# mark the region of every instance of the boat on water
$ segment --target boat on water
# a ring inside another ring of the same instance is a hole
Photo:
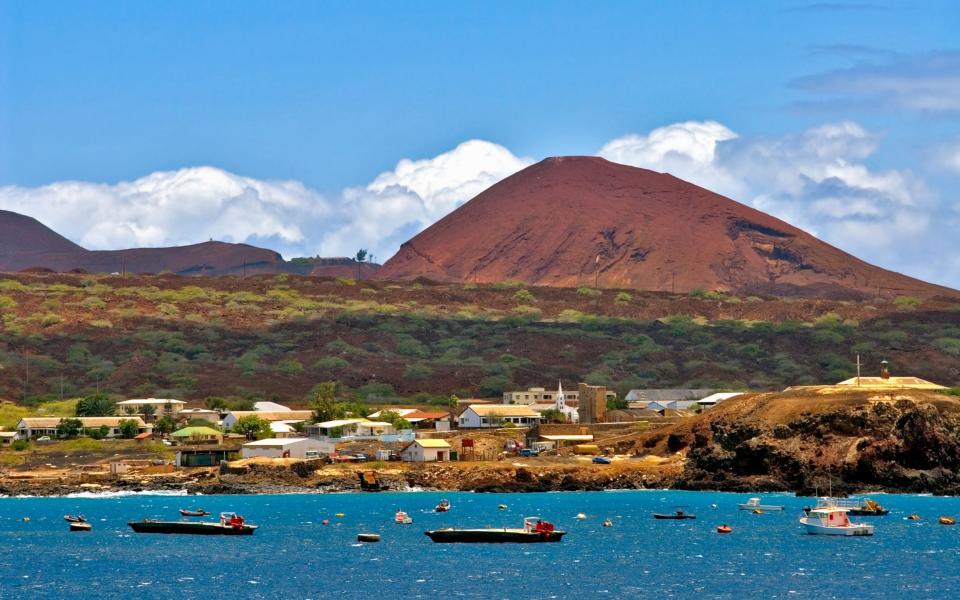
[[[756,510],[762,511],[755,514],[762,514],[762,512],[770,512],[781,511],[785,510],[783,505],[766,505],[761,503],[761,498],[757,497],[750,498],[746,503],[738,505],[739,510],[758,511]]]
[[[92,525],[85,521],[71,521],[69,524],[69,530],[72,532],[87,532],[92,531]]]
[[[944,516],[940,516],[938,519],[938,523],[944,525],[956,525],[956,519],[952,517]]]
[[[725,534],[730,533],[732,532],[732,528],[725,524],[717,527],[717,532],[721,534]]]
[[[425,533],[434,543],[532,543],[559,542],[565,534],[564,531],[556,529],[554,525],[537,517],[525,517],[523,528],[486,528],[472,529],[448,528],[426,531]]]
[[[194,510],[186,509],[179,509],[180,516],[189,517],[197,517],[208,516],[211,514],[202,508]]]
[[[450,510],[451,506],[450,502],[445,499],[441,499],[439,503],[435,506],[435,512],[446,512]]]
[[[407,513],[401,510],[396,512],[395,517],[395,523],[400,524],[413,524],[413,519]]]
[[[70,523],[81,523],[86,522],[86,518],[82,515],[65,515],[64,520]]]
[[[874,525],[850,522],[848,515],[849,509],[838,507],[818,507],[810,510],[808,514],[800,518],[800,522],[805,528],[807,533],[813,535],[854,536],[872,536],[874,532]]]
[[[243,517],[231,512],[221,513],[219,522],[173,521],[161,521],[149,519],[129,522],[128,524],[136,533],[185,534],[212,535],[251,535],[259,526],[246,523]]]
[[[818,498],[815,507],[803,507],[804,513],[808,513],[814,508],[825,508],[834,507],[846,509],[849,515],[854,516],[885,516],[889,514],[889,511],[875,501],[868,498],[836,498],[827,496]]]
[[[689,520],[696,519],[696,516],[685,512],[682,510],[678,510],[672,514],[668,514],[654,513],[653,515],[655,519],[662,520]]]
[[[372,543],[379,542],[381,538],[379,534],[369,533],[361,533],[357,535],[357,542],[363,542]]]
[[[605,519],[602,524],[603,527],[613,527],[613,524],[612,520],[609,519]]]

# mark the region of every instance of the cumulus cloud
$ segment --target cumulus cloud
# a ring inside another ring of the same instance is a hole
[[[78,181],[65,181],[34,188],[11,186],[0,187],[0,208],[32,216],[65,236],[90,249],[114,249],[130,247],[154,247],[195,243],[209,239],[236,242],[270,239],[283,246],[293,246],[306,242],[308,233],[303,225],[330,215],[333,208],[319,193],[296,181],[264,181],[232,174],[213,167],[197,167],[151,174],[133,181],[114,184],[102,184]]]
[[[863,63],[852,67],[799,78],[792,82],[793,87],[823,96],[823,100],[799,105],[806,108],[832,108],[837,106],[860,105],[878,108],[906,110],[934,114],[951,114],[960,112],[960,51],[942,51],[902,57],[880,64]]]
[[[909,171],[871,169],[866,163],[880,144],[880,136],[852,122],[833,123],[778,137],[742,137],[716,122],[687,122],[653,130],[648,134],[631,134],[605,144],[598,154],[611,160],[673,174],[777,216],[871,262],[917,274],[919,264],[929,265],[929,243],[920,243],[931,230],[938,210],[935,195]],[[945,281],[942,272],[934,280]]]
[[[265,181],[233,174],[213,167],[200,167],[154,173],[132,181],[113,184],[67,181],[36,187],[0,186],[0,207],[33,217],[88,249],[107,249],[185,245],[210,239],[257,244],[278,250],[286,257],[308,255],[351,255],[362,246],[383,260],[391,256],[401,243],[487,187],[530,164],[531,160],[519,158],[500,145],[473,139],[435,157],[423,160],[401,160],[394,170],[380,174],[367,186],[348,189],[329,198],[297,181]]]

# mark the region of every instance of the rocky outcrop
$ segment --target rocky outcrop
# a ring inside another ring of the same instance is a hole
[[[671,433],[673,445],[682,444],[687,460],[684,472],[677,482],[677,487],[693,489],[716,489],[733,491],[790,490],[805,493],[832,485],[835,492],[875,489],[900,492],[960,493],[960,414],[955,401],[936,394],[899,393],[895,396],[865,396],[860,403],[844,398],[833,408],[820,402],[816,412],[801,412],[780,422],[770,421],[754,406],[742,406],[735,410],[703,416]],[[751,399],[747,404],[762,405],[777,401],[768,394]]]

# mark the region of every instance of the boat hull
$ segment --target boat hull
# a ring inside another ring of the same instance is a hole
[[[844,527],[829,527],[810,522],[802,518],[800,523],[804,525],[807,534],[814,535],[845,536],[872,536],[874,533],[874,526],[860,524]]]
[[[750,511],[759,509],[765,512],[772,512],[783,511],[785,507],[780,505],[758,505],[740,504],[738,506],[739,510],[748,510]]]
[[[693,515],[675,515],[653,514],[654,518],[660,520],[693,520],[697,517]]]
[[[88,532],[92,531],[92,525],[84,521],[74,521],[69,523],[69,527],[70,531],[75,532]]]
[[[556,530],[549,532],[533,532],[522,529],[442,529],[424,532],[434,543],[542,543],[559,542],[566,533],[563,531]]]
[[[251,535],[257,529],[257,525],[244,525],[240,527],[234,527],[217,523],[169,521],[137,521],[128,523],[135,533],[178,534],[207,535]]]

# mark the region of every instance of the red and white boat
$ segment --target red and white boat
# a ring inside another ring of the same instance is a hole
[[[400,524],[412,524],[413,520],[407,513],[401,510],[396,512],[395,519],[395,523]]]
[[[875,526],[861,523],[853,523],[849,520],[847,508],[825,506],[813,508],[804,517],[800,518],[800,522],[805,528],[808,534],[815,535],[850,536],[873,536]]]

